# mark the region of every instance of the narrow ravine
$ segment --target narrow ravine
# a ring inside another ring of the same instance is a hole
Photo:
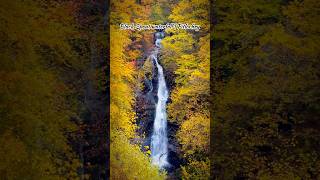
[[[162,32],[157,32],[155,35],[156,38],[155,45],[156,46],[150,57],[151,59],[155,61],[157,67],[158,73],[158,83],[157,98],[158,100],[156,106],[155,116],[152,135],[151,140],[151,153],[152,163],[156,165],[161,169],[163,169],[169,166],[168,157],[168,148],[167,125],[167,118],[166,105],[169,95],[165,80],[163,71],[163,67],[159,64],[158,59],[158,54],[161,47],[161,40],[165,34]]]

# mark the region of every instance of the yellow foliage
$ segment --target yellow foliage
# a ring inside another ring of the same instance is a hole
[[[191,155],[196,152],[200,152],[202,151],[208,153],[210,148],[209,149],[210,131],[210,119],[207,115],[201,114],[197,114],[190,117],[190,118],[183,122],[177,134],[178,141],[179,141],[182,146],[182,150],[184,154],[183,154],[185,157]]]
[[[164,38],[162,41],[163,48],[162,53],[163,62],[167,70],[173,71],[175,80],[175,84],[170,95],[172,101],[168,106],[168,110],[169,120],[180,126],[176,136],[181,146],[181,151],[184,158],[187,162],[181,169],[183,179],[210,179],[209,151],[210,117],[209,112],[210,78],[210,58],[209,9],[210,5],[208,0],[180,0],[173,8],[169,19],[175,22],[181,22],[190,24],[194,23],[201,26],[200,32],[194,32],[182,30],[166,30],[167,33],[171,33],[172,35]]]
[[[209,0],[182,0],[174,7],[170,16],[169,17],[172,21],[177,22],[181,22],[190,24],[194,23],[200,25],[201,27],[201,31],[205,32],[209,30],[210,25],[209,20],[209,10],[210,6],[209,4]]]
[[[195,179],[200,180],[206,180],[210,179],[210,163],[209,159],[206,159],[206,161],[191,161],[187,166],[183,166],[182,169],[182,179],[191,180]]]
[[[159,171],[157,167],[152,165],[150,159],[144,154],[140,150],[139,146],[131,144],[125,136],[121,134],[116,132],[112,132],[110,150],[110,175],[111,179],[116,180],[133,180],[131,179],[142,180],[149,179],[160,180],[165,179],[165,174]]]
[[[132,106],[134,102],[133,92],[130,86],[130,84],[133,80],[134,67],[128,62],[126,58],[125,49],[130,42],[128,37],[128,33],[122,32],[115,26],[111,26],[110,31],[110,43],[111,47],[110,56],[111,59],[110,64],[110,103],[110,121],[111,129],[116,129],[120,130],[130,138],[134,136],[135,129],[134,120],[135,115]]]
[[[139,180],[150,179],[165,179],[165,174],[160,172],[158,168],[152,165],[148,156],[151,153],[149,147],[145,147],[146,153],[142,152],[138,144],[135,144],[129,141],[136,137],[136,115],[133,107],[135,100],[134,90],[139,84],[143,71],[152,71],[151,61],[145,64],[141,71],[136,71],[135,67],[133,63],[136,59],[140,57],[142,53],[137,42],[143,37],[138,32],[121,31],[119,27],[119,23],[130,23],[128,22],[142,23],[146,18],[149,13],[141,13],[143,8],[143,7],[134,1],[128,0],[123,0],[121,1],[112,1],[111,6],[110,23],[111,21],[110,34],[110,118],[110,178],[116,180],[135,179]],[[134,41],[130,40],[132,39],[137,39]]]
[[[193,49],[194,40],[191,35],[185,32],[181,32],[172,36],[166,37],[162,42],[163,48],[164,46],[165,52],[169,55],[167,56],[176,55],[180,55],[184,53],[189,52]]]

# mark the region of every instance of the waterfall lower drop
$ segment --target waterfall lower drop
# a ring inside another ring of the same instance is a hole
[[[167,125],[167,119],[166,104],[168,97],[168,91],[165,80],[162,66],[158,62],[157,56],[159,48],[161,47],[160,43],[163,36],[163,32],[158,32],[155,34],[156,39],[155,43],[156,47],[154,52],[152,53],[151,57],[156,63],[158,71],[158,91],[157,93],[158,101],[156,105],[156,112],[154,122],[154,126],[153,133],[151,139],[151,153],[152,163],[156,165],[161,169],[169,166],[168,157],[168,148]]]

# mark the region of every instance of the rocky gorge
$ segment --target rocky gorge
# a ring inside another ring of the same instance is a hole
[[[157,45],[156,41],[156,37],[154,34],[152,39],[151,37],[149,41],[145,43],[155,43],[151,46],[145,46],[144,52],[144,56],[137,64],[139,71],[140,84],[138,88],[136,88],[136,100],[135,109],[137,117],[136,123],[138,127],[138,133],[140,137],[139,142],[140,140],[142,151],[147,151],[151,148],[152,135],[154,128],[154,122],[156,114],[156,105],[158,101],[157,92],[159,84],[158,77],[158,71],[156,61],[150,57],[152,51]],[[176,171],[180,166],[181,160],[178,155],[179,153],[179,145],[175,136],[176,132],[179,127],[174,123],[169,120],[167,122],[168,153],[168,160],[170,165],[165,168],[169,174],[173,177]],[[174,73],[164,67],[163,70],[164,76],[169,94],[174,85]],[[159,60],[159,64],[161,64],[161,50],[157,55],[157,59]],[[167,104],[171,102],[170,95],[167,100]]]

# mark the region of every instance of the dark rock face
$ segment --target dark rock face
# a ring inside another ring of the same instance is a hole
[[[158,83],[157,78],[157,73],[155,64],[153,63],[151,79],[145,78],[143,83],[144,87],[144,88],[141,93],[137,96],[136,101],[136,111],[138,119],[137,124],[139,125],[138,132],[141,137],[145,136],[145,137],[142,141],[143,146],[150,146],[151,142],[151,138],[153,126],[153,122],[155,117],[155,111],[157,100],[157,87]]]
[[[180,167],[181,161],[180,157],[179,156],[180,152],[179,151],[179,144],[177,141],[175,136],[178,129],[178,126],[175,124],[168,121],[168,138],[169,144],[168,148],[169,152],[169,157],[168,155],[169,162],[171,165],[171,166],[168,170],[170,176],[174,176],[175,171]]]

